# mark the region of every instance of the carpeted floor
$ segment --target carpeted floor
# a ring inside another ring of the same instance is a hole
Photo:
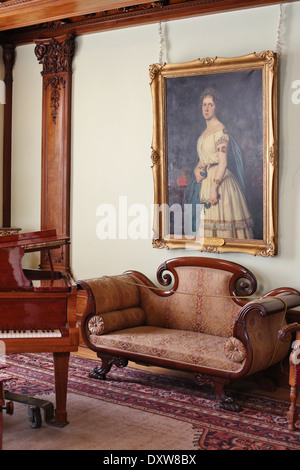
[[[88,378],[88,373],[95,366],[95,361],[72,356],[70,362],[68,392],[68,417],[70,424],[60,429],[49,426],[43,422],[42,427],[38,429],[32,429],[29,424],[27,406],[16,403],[13,417],[3,413],[3,450],[182,450],[300,450],[300,428],[291,433],[287,427],[286,415],[289,403],[281,401],[239,392],[237,398],[243,410],[239,413],[220,410],[209,387],[200,388],[190,380],[162,374],[156,374],[128,367],[124,369],[113,368],[106,381],[100,381]],[[46,399],[54,402],[54,393],[52,356],[48,354],[24,354],[7,356],[8,372],[16,378],[5,386],[14,392]]]

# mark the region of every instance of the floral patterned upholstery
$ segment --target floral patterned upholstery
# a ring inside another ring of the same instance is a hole
[[[226,340],[224,348],[224,352],[226,357],[231,361],[238,363],[242,362],[246,357],[246,350],[242,342],[238,340],[238,339],[234,337],[231,337]]]
[[[213,336],[197,332],[181,330],[161,328],[152,326],[143,326],[117,331],[103,336],[91,335],[90,340],[97,345],[127,352],[161,358],[188,364],[205,366],[220,370],[233,371],[237,371],[241,369],[244,357],[241,361],[231,360],[225,353],[226,338],[217,336]]]
[[[122,275],[118,276],[105,276],[101,277],[101,283],[98,278],[88,280],[88,283],[93,293],[97,313],[116,311],[120,309],[124,309],[133,307],[140,306],[140,291],[138,286],[128,275]]]
[[[230,354],[230,346],[228,342],[233,333],[233,326],[240,308],[229,296],[228,287],[232,273],[208,268],[183,266],[177,268],[179,283],[177,290],[174,294],[164,297],[159,296],[134,276],[126,275],[101,278],[101,283],[97,278],[88,281],[93,293],[97,314],[89,319],[88,328],[91,343],[97,346],[176,361],[188,364],[203,365],[221,370],[238,371],[241,367],[245,357],[243,344],[237,339]]]
[[[230,296],[228,289],[231,273],[210,268],[190,267],[185,266],[175,268],[178,274],[179,282],[177,290],[173,295],[163,298],[156,295],[152,290],[140,287],[141,305],[145,311],[147,320],[147,325],[157,326],[182,330],[196,331],[213,335],[228,337],[233,334],[233,328],[237,315],[241,308],[240,306],[236,304]]]
[[[251,342],[253,350],[253,362],[249,374],[253,373],[257,370],[261,370],[267,367],[271,364],[275,364],[288,354],[290,347],[289,342],[283,343],[279,341],[278,332],[286,323],[283,319],[283,311],[268,317],[262,317],[258,315],[253,311],[248,314],[246,323],[249,339]]]

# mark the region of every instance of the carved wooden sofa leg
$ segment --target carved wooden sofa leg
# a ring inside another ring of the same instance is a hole
[[[295,423],[297,422],[298,418],[297,405],[298,391],[297,386],[291,386],[290,389],[290,402],[291,402],[289,410],[287,414],[288,426],[291,431],[295,431]]]
[[[128,365],[128,361],[126,358],[118,356],[105,355],[102,353],[97,353],[97,355],[101,360],[101,366],[97,366],[89,373],[89,377],[101,380],[105,380],[106,378],[106,374],[110,372],[112,366],[114,365],[120,368],[124,368]]]
[[[220,408],[230,411],[237,412],[241,411],[241,408],[228,393],[225,392],[225,385],[228,385],[230,381],[228,380],[216,377],[212,377],[207,375],[199,374],[195,374],[194,379],[197,384],[201,386],[205,384],[209,384],[213,387],[216,398],[220,405]]]

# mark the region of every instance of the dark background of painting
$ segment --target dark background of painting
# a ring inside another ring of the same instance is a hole
[[[263,240],[263,110],[262,69],[251,70],[182,77],[166,78],[166,130],[168,186],[169,205],[176,203],[183,204],[184,193],[186,186],[193,176],[193,171],[198,161],[197,148],[197,142],[198,138],[206,126],[200,106],[200,96],[206,88],[215,88],[222,97],[222,104],[218,117],[240,146],[243,156],[245,180],[248,206],[253,219],[253,238]]]

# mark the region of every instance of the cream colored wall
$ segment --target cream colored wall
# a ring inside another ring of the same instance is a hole
[[[42,85],[40,72],[41,68],[35,58],[32,44],[16,48],[16,55],[13,73],[13,106],[12,113],[13,117],[12,136],[12,210],[11,221],[13,227],[21,227],[23,231],[40,230],[41,181],[41,139]]]
[[[257,275],[261,292],[286,284],[299,289],[300,253],[299,239],[300,223],[298,216],[300,193],[298,143],[300,106],[292,103],[292,82],[300,78],[300,58],[299,41],[300,1],[283,7],[283,18],[280,75],[280,102],[279,255],[274,258],[263,258],[245,254],[233,253],[217,255],[181,250],[159,250],[151,248],[151,216],[147,239],[129,239],[101,240],[97,238],[96,229],[100,217],[96,215],[99,205],[105,203],[115,205],[119,217],[119,197],[127,197],[128,207],[135,203],[142,204],[149,213],[153,202],[153,186],[151,165],[152,111],[148,67],[159,60],[159,37],[157,24],[142,26],[92,34],[77,38],[77,49],[73,64],[72,178],[71,236],[72,240],[72,268],[75,280],[106,274],[117,274],[127,269],[138,269],[153,279],[158,266],[162,261],[175,256],[207,256],[231,260],[243,264]],[[185,62],[201,57],[231,57],[269,49],[275,51],[279,9],[278,5],[167,22],[162,25],[165,43],[163,60],[169,62]],[[27,230],[38,230],[40,221],[40,151],[41,85],[40,68],[34,55],[33,45],[18,47],[14,76],[13,139],[13,223]],[[134,219],[128,216],[128,224]]]

